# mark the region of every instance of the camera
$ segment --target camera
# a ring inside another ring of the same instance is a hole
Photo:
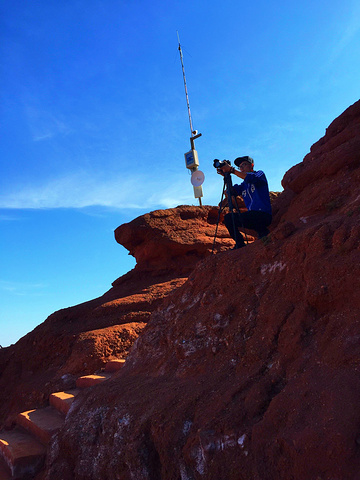
[[[217,159],[214,159],[213,164],[213,166],[217,169],[221,168],[227,164],[227,165],[231,166],[231,162],[228,160],[223,160],[221,161]]]

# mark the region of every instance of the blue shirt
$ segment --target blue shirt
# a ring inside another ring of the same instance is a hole
[[[268,184],[265,174],[261,170],[256,172],[248,172],[244,180],[240,185],[236,184],[233,187],[237,195],[241,195],[243,198],[246,206],[249,211],[260,211],[272,214],[272,210],[270,200]]]

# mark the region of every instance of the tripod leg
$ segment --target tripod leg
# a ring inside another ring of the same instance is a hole
[[[211,254],[214,254],[214,251],[216,239],[219,222],[221,213],[224,208],[225,207],[219,207],[218,217],[217,220],[215,232],[212,249]],[[223,189],[221,197],[220,204],[221,205],[223,201],[225,189],[225,182],[223,188]]]
[[[231,224],[228,216],[228,222],[225,223],[230,233],[231,229],[233,233],[232,237],[236,243],[235,249],[245,245],[243,238],[237,227],[241,227],[244,228],[242,221],[242,216],[235,197],[235,205],[233,205],[232,199],[231,195],[233,190],[232,182],[230,173],[224,174],[224,180],[227,184],[227,188],[228,202],[231,214]],[[239,220],[239,224],[238,226],[235,224],[234,209],[236,209],[238,216]],[[245,232],[246,243],[248,243],[246,234]]]

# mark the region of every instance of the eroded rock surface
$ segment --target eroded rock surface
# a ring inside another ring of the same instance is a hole
[[[212,249],[217,217],[217,208],[182,206],[175,209],[154,211],[116,229],[116,239],[136,257],[137,264],[134,269],[113,282],[113,287],[101,297],[54,313],[43,323],[11,347],[0,349],[0,424],[10,424],[20,411],[38,407],[46,403],[50,393],[72,387],[77,375],[97,371],[112,357],[126,357],[133,343],[150,318],[151,314],[169,294],[183,284],[198,261],[209,255]],[[214,252],[226,250],[232,243],[224,226],[219,226]]]
[[[359,480],[360,411],[358,405],[360,390],[359,264],[360,202],[360,102],[356,102],[332,123],[304,160],[286,173],[283,180],[284,191],[273,200],[274,216],[270,237],[253,243],[241,251],[229,251],[232,242],[220,224],[214,256],[210,256],[217,217],[216,208],[184,206],[150,213],[118,228],[115,236],[138,260],[135,269],[116,280],[109,291],[97,299],[57,312],[13,346],[0,350],[0,422],[9,424],[18,412],[45,404],[51,392],[72,387],[78,374],[92,373],[114,357],[128,357],[125,366],[113,379],[78,397],[68,416],[64,429],[54,438],[44,477],[53,480],[117,479],[210,480]]]
[[[207,206],[202,207],[182,206],[176,208],[155,211],[137,218],[131,222],[120,226],[115,231],[115,239],[122,245],[136,258],[136,268],[140,270],[147,269],[152,272],[166,268],[189,273],[198,261],[211,253],[213,248],[215,229],[218,218],[218,209]],[[229,237],[226,229],[220,222],[215,245],[215,252],[226,250],[233,242]]]
[[[274,205],[275,217],[270,238],[256,242],[241,250],[221,252],[198,263],[186,282],[163,300],[135,343],[122,370],[111,380],[93,388],[87,396],[76,401],[67,418],[65,426],[53,442],[45,477],[52,480],[118,479],[125,480],[220,480],[358,480],[360,469],[360,317],[360,197],[359,193],[360,161],[360,102],[357,102],[331,124],[324,137],[316,143],[302,162],[288,171],[283,180],[284,190]],[[126,242],[143,265],[157,265],[156,242],[150,247],[128,235]],[[174,250],[180,259],[184,252],[181,248]]]

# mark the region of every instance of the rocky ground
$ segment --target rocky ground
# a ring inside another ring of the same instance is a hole
[[[197,207],[183,206],[176,209],[161,210],[145,215],[119,227],[115,232],[115,239],[127,248],[136,259],[137,263],[134,269],[113,282],[112,288],[101,297],[82,304],[55,312],[43,323],[11,347],[0,349],[0,425],[10,425],[20,411],[45,405],[51,392],[73,387],[77,375],[99,370],[113,357],[125,358],[135,340],[148,321],[152,313],[169,293],[182,285],[199,260],[211,254],[218,215],[217,209],[210,207]],[[228,249],[232,243],[224,226],[220,223],[214,253]]]
[[[14,346],[0,351],[2,411],[4,422],[9,421],[17,408],[23,408],[29,395],[41,404],[40,391],[45,396],[44,385],[64,381],[64,371],[74,375],[85,367],[93,370],[113,356],[126,356],[125,366],[113,377],[75,400],[66,418],[65,425],[52,440],[43,478],[54,480],[116,479],[157,480],[358,480],[360,468],[360,321],[359,317],[360,255],[360,101],[335,120],[301,163],[289,170],[283,178],[284,191],[274,200],[274,219],[270,236],[235,251],[229,250],[231,241],[221,226],[215,255],[210,255],[217,213],[212,207],[183,207],[150,213],[116,230],[116,237],[137,259],[137,268],[114,283],[113,288],[99,299],[57,313]],[[22,379],[21,388],[7,385],[13,374]]]

